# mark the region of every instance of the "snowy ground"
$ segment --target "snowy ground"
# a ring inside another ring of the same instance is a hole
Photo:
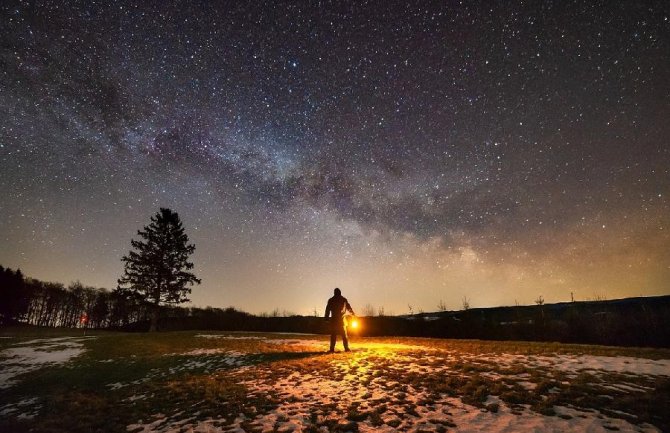
[[[17,343],[12,347],[0,352],[0,390],[9,387],[16,383],[18,376],[51,365],[63,364],[85,352],[83,341],[91,337],[63,337],[56,338],[35,339]]]
[[[670,376],[670,360],[651,360],[638,358],[579,355],[538,356],[534,357],[506,354],[493,356],[469,355],[420,345],[369,343],[355,348],[353,353],[327,356],[314,362],[301,362],[280,366],[263,364],[231,371],[246,388],[250,400],[264,399],[275,403],[271,410],[251,408],[252,415],[240,414],[231,425],[224,418],[196,420],[156,414],[150,422],[132,424],[127,427],[129,432],[169,432],[181,429],[197,432],[291,432],[312,431],[393,432],[398,431],[441,432],[451,429],[464,432],[516,432],[520,431],[559,432],[571,431],[592,432],[622,431],[627,432],[656,432],[661,430],[647,423],[631,423],[625,419],[635,420],[636,414],[620,412],[621,417],[612,417],[593,409],[553,405],[553,416],[546,416],[532,410],[530,404],[507,404],[497,396],[489,395],[478,405],[467,404],[459,397],[440,393],[413,377],[410,384],[401,380],[408,375],[426,376],[432,380],[451,377],[449,360],[476,366],[491,365],[493,371],[481,371],[489,380],[513,382],[525,389],[533,389],[538,385],[531,381],[530,374],[504,373],[520,364],[526,369],[554,370],[565,375],[568,380],[586,372],[597,375],[613,372],[627,374],[631,383],[615,383],[602,386],[609,389],[644,392],[646,388],[637,384],[636,378],[643,375],[649,379]],[[266,338],[267,343],[306,348],[324,348],[324,342],[311,339]],[[559,391],[547,389],[548,394]]]
[[[657,432],[662,430],[648,422],[664,410],[641,412],[667,401],[670,378],[670,359],[650,359],[633,356],[604,356],[580,352],[553,354],[543,349],[531,354],[503,350],[505,346],[421,339],[386,340],[372,339],[353,341],[351,353],[326,354],[327,338],[323,336],[236,333],[180,335],[178,340],[157,343],[161,353],[120,356],[107,353],[81,361],[90,338],[73,337],[7,341],[0,353],[0,417],[28,423],[41,421],[47,397],[12,391],[20,388],[22,378],[43,368],[77,365],[83,371],[130,371],[148,365],[141,376],[120,373],[102,384],[97,398],[109,399],[108,407],[118,409],[117,417],[128,416],[140,406],[144,412],[123,427],[129,433],[152,432],[443,432],[449,430],[465,432],[570,432]],[[661,414],[660,425],[668,422]],[[181,400],[173,395],[185,394]]]
[[[88,338],[63,337],[59,338],[35,339],[17,343],[12,347],[0,352],[0,389],[6,389],[17,383],[21,375],[38,370],[47,366],[61,365],[80,355],[85,351],[83,342]],[[14,416],[20,419],[34,419],[41,408],[37,396],[6,404],[0,406],[0,417]]]

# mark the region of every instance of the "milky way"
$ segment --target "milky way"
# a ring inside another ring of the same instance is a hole
[[[235,305],[252,313],[276,308],[304,314],[319,310],[334,286],[340,286],[355,306],[368,305],[398,314],[412,309],[435,310],[440,299],[457,309],[465,295],[473,306],[530,303],[541,295],[548,301],[645,295],[670,293],[670,11],[667,2],[437,2],[415,5],[404,2],[248,2],[9,2],[1,4],[0,49],[0,180],[4,192],[0,206],[0,263],[41,279],[114,288],[132,237],[162,205],[178,211],[197,250],[193,259],[203,284],[192,291],[195,305]]]

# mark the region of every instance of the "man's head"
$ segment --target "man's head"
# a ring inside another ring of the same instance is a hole
[[[339,288],[335,288],[334,291],[334,295],[337,296],[341,296],[341,290]]]

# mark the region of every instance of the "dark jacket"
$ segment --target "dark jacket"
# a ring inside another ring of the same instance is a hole
[[[325,317],[328,318],[332,315],[333,321],[337,323],[343,323],[343,318],[348,310],[351,314],[354,314],[353,310],[346,298],[340,295],[335,295],[329,299],[326,308],[325,313]]]

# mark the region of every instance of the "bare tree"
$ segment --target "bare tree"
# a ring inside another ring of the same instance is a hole
[[[468,310],[471,308],[470,301],[467,296],[463,296],[462,301],[462,309],[464,310]]]
[[[372,317],[375,315],[375,311],[373,306],[369,303],[364,305],[361,311],[363,316],[366,317]]]
[[[542,295],[539,295],[537,299],[535,301],[536,304],[541,306],[542,305],[546,302],[545,301]]]
[[[440,300],[437,306],[438,311],[442,312],[447,311],[447,306],[445,302],[441,299]]]

